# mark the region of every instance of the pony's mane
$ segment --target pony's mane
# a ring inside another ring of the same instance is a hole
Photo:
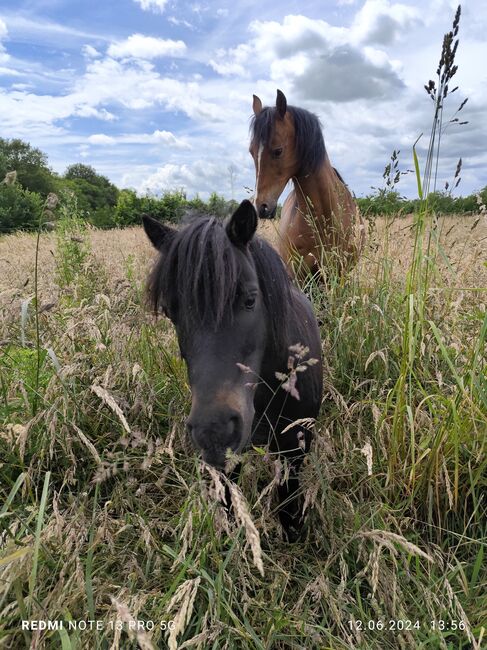
[[[163,310],[171,317],[177,314],[178,327],[203,326],[216,330],[227,315],[232,313],[231,309],[239,289],[239,264],[235,246],[230,241],[226,233],[224,224],[216,218],[201,215],[177,232],[167,252],[161,254],[149,276],[148,287],[149,300],[155,311]],[[289,324],[294,314],[295,300],[292,294],[292,284],[281,258],[269,244],[259,237],[254,237],[249,244],[249,251],[253,259],[268,319],[268,338],[271,348],[277,351],[286,351],[290,343]]]
[[[324,163],[326,152],[320,121],[317,116],[304,109],[287,105],[287,111],[292,115],[295,129],[296,154],[300,170],[299,177],[314,172]],[[252,117],[250,128],[252,141],[266,145],[272,137],[276,115],[276,107],[266,107],[257,115]]]

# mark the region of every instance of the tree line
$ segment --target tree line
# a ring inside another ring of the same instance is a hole
[[[398,191],[392,190],[386,191],[380,190],[365,197],[357,198],[356,200],[362,214],[372,216],[414,213],[419,207],[420,199],[409,199],[400,195]],[[478,212],[481,204],[487,205],[487,185],[476,194],[455,197],[447,191],[439,191],[430,193],[428,197],[429,208],[438,214],[473,214]]]
[[[132,189],[119,189],[106,177],[98,173],[92,166],[80,163],[69,165],[62,175],[54,173],[49,167],[47,154],[20,139],[0,139],[0,233],[7,233],[19,229],[31,230],[37,228],[47,196],[53,192],[62,200],[66,194],[76,201],[78,213],[89,223],[100,228],[122,227],[140,223],[141,214],[148,213],[164,221],[178,222],[188,210],[212,214],[223,218],[235,209],[237,202],[228,200],[214,192],[206,202],[197,196],[190,201],[182,190],[167,190],[160,196],[139,196]],[[363,214],[374,216],[382,214],[410,213],[416,209],[418,201],[406,199],[393,189],[378,189],[366,197],[356,199]],[[478,209],[478,195],[473,194],[465,197],[454,197],[447,191],[430,194],[430,207],[440,213],[475,213]],[[487,186],[480,193],[481,202],[487,204]]]
[[[61,201],[68,193],[71,205],[74,198],[78,214],[89,223],[100,228],[122,227],[140,223],[141,214],[148,213],[164,221],[178,222],[188,210],[214,214],[222,218],[231,213],[237,205],[235,201],[228,201],[214,191],[206,202],[198,197],[188,200],[183,190],[167,190],[160,196],[138,196],[134,190],[117,188],[108,178],[98,173],[92,166],[80,163],[69,165],[62,175],[54,173],[49,167],[47,156],[44,152],[19,139],[0,139],[0,233],[8,233],[19,229],[28,230],[36,229],[48,194],[55,193]],[[55,220],[55,214],[47,212],[48,217]]]

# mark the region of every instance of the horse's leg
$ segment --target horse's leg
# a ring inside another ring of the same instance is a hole
[[[270,445],[271,451],[278,452],[280,456],[287,460],[289,469],[289,477],[285,482],[278,486],[278,492],[280,504],[278,513],[281,524],[288,541],[293,542],[299,538],[304,520],[302,511],[303,503],[302,497],[299,493],[299,472],[305,455],[309,450],[311,439],[311,432],[303,427],[292,427],[281,439],[278,433],[273,436]]]

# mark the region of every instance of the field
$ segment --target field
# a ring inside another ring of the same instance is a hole
[[[284,542],[275,512],[277,484],[282,471],[278,460],[256,449],[245,453],[238,517],[229,517],[217,498],[224,479],[198,461],[183,432],[191,397],[172,327],[164,318],[155,319],[145,304],[144,281],[154,253],[140,228],[107,231],[85,230],[76,221],[57,232],[39,236],[36,302],[36,235],[16,234],[0,238],[0,648],[88,648],[315,649],[480,648],[486,643],[487,599],[487,505],[487,404],[486,357],[487,218],[459,215],[426,220],[423,241],[415,235],[412,216],[371,221],[366,252],[346,281],[331,277],[326,286],[312,282],[307,285],[321,324],[326,390],[313,444],[301,476],[307,516],[304,538],[295,545]],[[22,629],[21,621],[51,621],[51,629]],[[261,234],[275,242],[275,224],[265,223]]]

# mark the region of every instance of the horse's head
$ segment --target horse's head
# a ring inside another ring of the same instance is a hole
[[[225,226],[213,218],[202,217],[178,231],[164,225],[149,216],[143,218],[146,233],[161,255],[149,279],[149,294],[155,309],[162,309],[175,325],[181,353],[187,365],[192,395],[192,407],[187,423],[187,429],[195,446],[200,450],[205,461],[216,467],[223,468],[228,448],[238,454],[250,439],[254,410],[254,379],[244,368],[249,367],[259,373],[266,344],[266,308],[263,301],[255,264],[249,248],[257,226],[257,215],[251,203],[244,200]]]
[[[257,96],[253,95],[253,107],[254,115],[252,123],[252,133],[250,151],[255,163],[256,175],[254,202],[259,218],[273,218],[276,212],[277,202],[288,181],[299,172],[299,162],[296,157],[294,120],[291,112],[287,110],[287,100],[283,93],[278,89],[275,107],[262,107],[262,102]]]
[[[262,107],[262,102],[257,96],[253,95],[253,108],[254,114],[251,124],[251,138],[250,151],[256,167],[256,178],[254,202],[258,215],[262,218],[272,218],[275,214],[279,197],[290,179],[304,177],[316,172],[325,160],[326,152],[320,122],[316,115],[304,109],[288,105],[285,95],[278,89],[275,107]]]

